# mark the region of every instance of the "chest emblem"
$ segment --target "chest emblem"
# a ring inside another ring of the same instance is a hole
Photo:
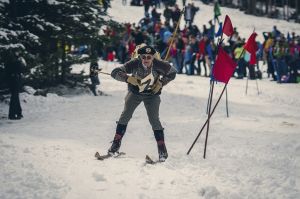
[[[153,75],[152,72],[144,78],[140,80],[139,91],[140,92],[147,91],[145,90],[150,90],[152,85],[153,85],[155,80]]]

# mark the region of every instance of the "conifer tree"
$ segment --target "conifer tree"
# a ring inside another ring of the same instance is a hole
[[[70,54],[70,47],[73,45],[77,46],[81,45],[85,45],[89,46],[90,51],[89,55],[95,54],[96,44],[106,45],[104,43],[111,42],[109,38],[105,38],[105,36],[100,34],[101,30],[105,26],[112,26],[119,29],[119,24],[113,21],[109,20],[107,14],[103,12],[98,0],[37,0],[33,1],[11,0],[2,0],[0,3],[0,24],[2,28],[0,30],[0,52],[9,49],[18,48],[23,49],[27,62],[30,67],[28,71],[27,80],[34,82],[36,87],[44,87],[59,83],[65,83],[70,76],[71,65],[85,61],[89,61],[89,57],[84,59]]]

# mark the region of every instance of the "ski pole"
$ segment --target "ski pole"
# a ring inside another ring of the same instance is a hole
[[[107,75],[112,75],[110,73],[104,72],[99,71],[98,73],[104,74]]]

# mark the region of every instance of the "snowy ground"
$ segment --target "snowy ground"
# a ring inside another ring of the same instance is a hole
[[[128,154],[120,159],[111,159],[103,162],[95,160],[93,156],[95,151],[106,152],[114,135],[115,123],[122,111],[127,84],[115,81],[106,75],[101,75],[101,90],[110,95],[95,97],[90,94],[63,97],[52,94],[45,97],[22,94],[24,118],[19,121],[0,120],[0,179],[0,198],[104,198],[144,199],[149,198],[226,198],[230,199],[255,198],[286,198],[293,199],[300,198],[300,142],[299,122],[300,118],[300,84],[277,84],[266,79],[257,82],[261,93],[257,95],[255,80],[249,82],[248,95],[245,95],[246,80],[231,79],[228,89],[230,117],[226,118],[225,103],[223,98],[212,119],[208,143],[207,159],[203,159],[204,134],[188,157],[186,153],[206,119],[205,113],[209,84],[209,80],[203,77],[178,75],[176,79],[163,89],[160,117],[166,133],[166,142],[170,157],[164,164],[154,165],[145,165],[144,160],[146,153],[156,158],[157,154],[155,140],[142,104],[138,107],[128,127],[127,133],[123,141],[122,150]],[[110,71],[118,64],[101,62],[104,71]],[[8,112],[7,104],[0,104],[1,117]],[[219,95],[224,84],[216,84],[215,97]],[[74,66],[75,72],[87,67],[88,65]],[[129,8],[138,13],[141,8]],[[117,0],[112,5],[117,6]],[[233,17],[233,21],[239,20]]]
[[[260,95],[257,95],[255,81],[249,81],[248,96],[245,95],[245,81],[232,79],[228,89],[230,117],[226,119],[225,102],[222,100],[211,122],[207,159],[202,159],[204,135],[200,139],[189,157],[185,154],[206,118],[205,111],[209,82],[207,78],[180,75],[164,89],[160,113],[162,122],[166,130],[166,140],[170,156],[166,163],[159,165],[144,165],[145,154],[157,157],[155,141],[143,106],[138,107],[129,125],[122,149],[128,154],[123,158],[101,162],[93,158],[95,151],[106,152],[114,135],[115,123],[123,107],[123,100],[126,93],[126,85],[113,80],[108,76],[101,76],[102,90],[111,96],[95,97],[91,95],[60,97],[53,94],[46,97],[36,97],[26,94],[21,95],[28,102],[23,104],[25,118],[20,121],[1,120],[0,146],[1,154],[0,158],[1,168],[0,198],[121,198],[191,198],[300,198],[299,179],[299,162],[300,146],[299,121],[300,117],[299,84],[277,84],[267,80],[259,81]],[[223,85],[219,83],[216,88],[216,97],[220,92]],[[103,67],[107,71],[115,65],[110,63]],[[1,105],[3,112],[7,112],[7,106]]]

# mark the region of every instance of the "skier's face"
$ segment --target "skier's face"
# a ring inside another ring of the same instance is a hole
[[[142,59],[142,64],[147,67],[150,68],[152,66],[152,62],[154,58],[153,55],[149,54],[142,54],[141,56],[140,54],[141,61]]]

